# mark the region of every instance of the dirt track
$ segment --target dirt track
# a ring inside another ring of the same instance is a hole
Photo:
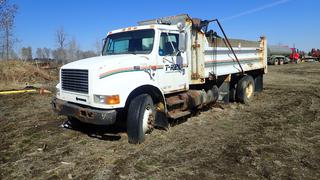
[[[100,179],[139,179],[143,178],[152,179],[320,179],[320,63],[304,63],[296,65],[273,66],[269,68],[269,72],[265,79],[265,85],[264,92],[256,96],[254,102],[249,105],[236,104],[222,105],[224,108],[212,108],[195,117],[189,118],[186,122],[173,126],[167,131],[157,130],[147,137],[146,143],[139,145],[129,145],[124,131],[117,134],[105,127],[92,127],[88,130],[72,130],[59,127],[67,118],[59,117],[52,113],[50,109],[50,95],[42,96],[34,94],[25,94],[5,96],[0,96],[0,179],[30,178],[49,179],[87,178]]]

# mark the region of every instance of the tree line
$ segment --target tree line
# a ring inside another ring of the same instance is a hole
[[[57,48],[52,49],[45,47],[38,48],[33,50],[31,46],[23,47],[19,50],[15,50],[15,46],[19,41],[15,38],[14,33],[14,27],[15,17],[18,10],[18,6],[14,4],[10,4],[7,0],[0,0],[0,60],[8,60],[12,59],[17,60],[17,59],[26,60],[56,60],[61,62],[66,63],[80,59],[96,56],[100,54],[102,44],[97,41],[95,45],[95,51],[91,50],[85,51],[81,50],[78,42],[75,37],[69,39],[68,35],[65,31],[63,27],[58,28],[55,33],[55,41]]]
[[[18,8],[17,5],[12,5],[7,2],[7,0],[0,0],[0,40],[1,38],[0,45],[0,58],[3,59],[9,60],[13,55],[13,49],[15,41],[13,33],[14,23],[15,16]]]
[[[66,63],[81,59],[92,57],[99,55],[100,55],[101,48],[101,44],[97,41],[95,46],[96,50],[94,51],[92,50],[84,51],[80,49],[79,44],[75,37],[74,37],[69,40],[68,36],[63,27],[61,27],[55,31],[55,40],[57,47],[56,49],[52,49],[44,47],[42,48],[36,48],[35,53],[31,47],[25,47],[21,48],[21,54],[20,58],[23,60],[55,60],[59,61],[63,63]]]

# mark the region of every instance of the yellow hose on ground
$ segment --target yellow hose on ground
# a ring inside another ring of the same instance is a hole
[[[33,92],[37,92],[37,90],[35,89],[27,89],[25,90],[19,90],[5,91],[0,92],[0,96],[1,95],[16,94],[21,93]]]

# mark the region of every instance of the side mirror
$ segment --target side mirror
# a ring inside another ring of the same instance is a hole
[[[179,35],[179,47],[178,48],[180,52],[185,52],[186,50],[186,33],[184,32],[180,32]]]

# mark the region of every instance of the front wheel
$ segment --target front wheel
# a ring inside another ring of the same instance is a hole
[[[129,105],[127,119],[127,124],[128,142],[132,144],[142,143],[144,141],[146,132],[147,133],[149,133],[153,130],[153,126],[155,117],[155,110],[154,106],[153,101],[150,95],[146,94],[142,94],[132,99]]]
[[[254,79],[249,75],[248,75],[241,78],[238,83],[237,90],[237,100],[242,103],[247,104],[252,100],[254,95],[255,89]]]

